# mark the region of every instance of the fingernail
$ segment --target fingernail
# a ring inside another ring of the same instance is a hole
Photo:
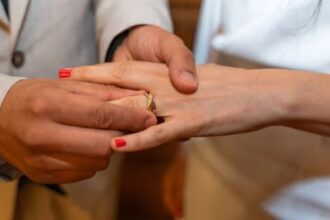
[[[184,80],[189,83],[194,83],[194,84],[196,83],[196,79],[193,73],[192,72],[184,71],[180,73],[180,77]]]
[[[62,68],[59,72],[58,74],[59,78],[67,78],[71,76],[72,69],[70,68]]]
[[[127,144],[127,142],[123,139],[116,139],[115,142],[116,147],[119,148],[125,147]]]

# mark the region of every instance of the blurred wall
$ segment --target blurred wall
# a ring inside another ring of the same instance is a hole
[[[193,44],[195,35],[198,18],[200,5],[201,4],[201,0],[171,0],[170,2],[172,15],[175,28],[175,33],[183,39],[187,45],[188,46],[192,49]]]

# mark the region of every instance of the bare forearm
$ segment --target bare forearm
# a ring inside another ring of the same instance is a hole
[[[265,91],[268,101],[266,105],[272,106],[279,111],[278,113],[279,118],[276,123],[290,127],[324,135],[330,135],[330,76],[324,74],[320,74],[297,71],[273,69],[269,69],[267,70],[258,70],[258,75],[260,78],[259,86],[261,87],[261,91]]]

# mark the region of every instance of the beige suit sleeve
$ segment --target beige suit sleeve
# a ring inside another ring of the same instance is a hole
[[[118,34],[134,26],[143,24],[159,26],[167,30],[172,30],[172,25],[168,8],[168,4],[167,0],[95,0],[96,14],[97,38],[99,46],[99,53],[100,61],[103,62],[111,42]]]

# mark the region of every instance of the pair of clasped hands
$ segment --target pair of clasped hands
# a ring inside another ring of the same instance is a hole
[[[0,114],[0,157],[20,170],[31,179],[40,183],[69,183],[89,178],[107,167],[113,150],[123,152],[136,151],[158,146],[169,141],[186,139],[192,137],[228,134],[248,130],[254,127],[257,121],[242,116],[253,103],[259,104],[248,97],[255,97],[254,91],[247,86],[254,82],[248,76],[254,73],[236,74],[245,70],[210,65],[195,67],[193,56],[180,39],[164,30],[158,29],[151,34],[145,34],[149,31],[147,27],[132,32],[115,54],[113,63],[67,69],[61,69],[59,80],[37,79],[28,79],[17,82],[8,92],[2,104]],[[146,109],[146,93],[153,94],[156,107],[153,112]],[[153,36],[142,41],[135,41],[146,36]],[[131,60],[146,60],[151,62],[139,62]],[[162,123],[157,123],[157,117],[162,119]]]

